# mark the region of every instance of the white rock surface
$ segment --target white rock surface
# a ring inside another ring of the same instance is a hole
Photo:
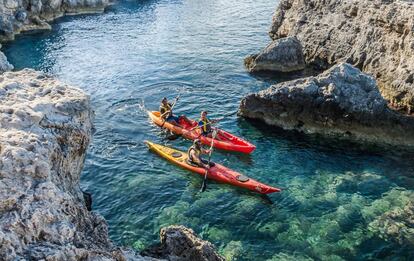
[[[0,76],[0,238],[0,260],[115,260],[125,256],[122,250],[115,248],[109,240],[107,225],[103,218],[87,210],[79,184],[79,179],[85,156],[85,151],[90,141],[93,115],[88,96],[80,90],[62,83],[47,75],[27,69],[19,72],[7,72]],[[136,256],[137,260],[144,258]]]

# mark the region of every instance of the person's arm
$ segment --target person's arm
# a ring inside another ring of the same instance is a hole
[[[219,119],[212,119],[211,121],[210,119],[210,124],[212,124],[216,123],[220,121]]]
[[[170,110],[167,110],[163,113],[162,113],[160,117],[162,118],[166,118],[170,112]]]
[[[203,123],[202,121],[199,121],[197,125],[197,126],[194,127],[189,130],[191,131],[202,127]]]

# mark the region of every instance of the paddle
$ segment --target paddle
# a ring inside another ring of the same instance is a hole
[[[208,167],[205,172],[205,174],[202,185],[201,190],[201,192],[204,192],[206,189],[207,184],[206,182],[208,174],[209,169],[210,167],[211,157],[213,149],[214,139],[217,133],[217,132],[215,129],[212,134],[211,146],[210,147],[209,152],[208,163]]]

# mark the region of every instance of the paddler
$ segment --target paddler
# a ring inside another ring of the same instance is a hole
[[[212,129],[211,125],[218,122],[218,120],[214,120],[214,119],[211,120],[207,118],[208,111],[202,111],[200,117],[200,119],[198,123],[198,126],[201,130],[201,135],[208,137],[211,136],[212,130]]]
[[[209,154],[210,151],[202,148],[201,142],[199,139],[195,139],[192,146],[188,149],[188,158],[189,162],[194,164],[200,167],[207,169],[210,167],[207,161],[202,159],[201,156],[203,154]]]
[[[165,97],[164,97],[161,102],[159,110],[161,115],[160,116],[163,120],[168,122],[174,125],[179,126],[179,120],[182,118],[187,121],[189,120],[183,115],[179,117],[178,117],[174,115],[172,110],[173,106],[171,103],[169,103],[167,98]]]

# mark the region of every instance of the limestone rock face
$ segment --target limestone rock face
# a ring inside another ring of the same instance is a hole
[[[62,83],[44,74],[27,69],[19,72],[6,72],[0,76],[0,244],[0,260],[112,260],[125,256],[123,251],[114,247],[108,238],[107,224],[103,218],[87,210],[79,184],[79,179],[85,156],[85,151],[90,141],[93,115],[90,106],[89,97],[80,90]],[[137,261],[144,258],[136,256]]]
[[[0,73],[4,73],[3,72],[12,70],[14,68],[8,61],[6,56],[0,51]],[[1,49],[1,44],[0,47]]]
[[[0,41],[13,40],[15,34],[23,31],[43,29],[49,29],[51,28],[48,22],[65,14],[99,12],[103,11],[106,6],[109,5],[109,0],[33,0],[29,1],[23,0],[5,0],[0,2]]]
[[[79,184],[80,176],[85,157],[85,153],[91,138],[93,114],[88,96],[81,90],[67,85],[43,73],[26,69],[18,72],[6,72],[0,75],[0,254],[0,260],[49,260],[53,261],[80,260],[158,260],[151,257],[143,257],[130,250],[122,249],[114,246],[108,237],[108,228],[106,222],[101,216],[89,211]],[[169,255],[170,260],[219,260],[211,244],[196,238],[192,231],[184,227],[170,227],[162,230],[161,235],[162,243]]]
[[[408,113],[414,110],[414,2],[397,0],[352,0],[348,1],[336,0],[281,0],[274,16],[269,36],[274,40],[290,36],[296,36],[303,46],[306,63],[318,65],[325,69],[332,65],[342,62],[347,62],[368,73],[375,77],[383,97],[390,101],[391,105],[399,109],[405,109]]]
[[[183,226],[170,226],[161,229],[160,236],[161,244],[144,251],[144,254],[156,257],[164,258],[173,261],[224,261],[224,258],[216,253],[213,245],[209,242],[200,239],[195,235],[194,231]]]
[[[388,109],[386,101],[382,97],[379,91],[374,78],[362,72],[358,69],[346,63],[341,63],[316,77],[310,77],[277,84],[256,94],[250,94],[243,99],[240,106],[239,114],[245,117],[262,120],[269,124],[278,126],[287,129],[294,129],[305,132],[339,136],[353,139],[397,145],[414,145],[414,118],[400,115]]]
[[[305,63],[301,45],[296,37],[286,37],[288,38],[279,39],[274,41],[258,54],[248,56],[245,60],[245,65],[247,69],[251,72],[266,71],[289,72],[301,70],[305,68]]]

